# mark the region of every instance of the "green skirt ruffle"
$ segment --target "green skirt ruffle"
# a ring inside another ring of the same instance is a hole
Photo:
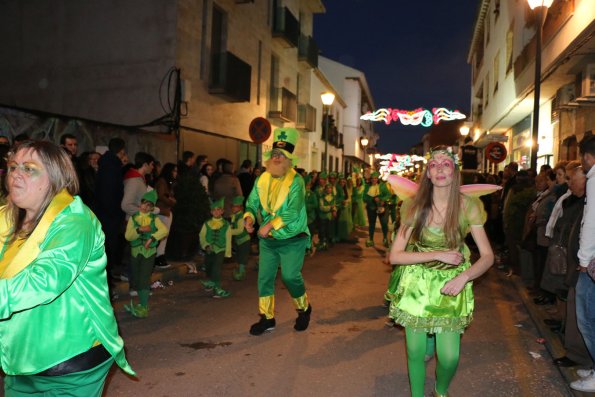
[[[461,292],[456,297],[441,294],[440,289],[451,279],[470,267],[470,262],[465,262],[454,268],[442,269],[422,264],[400,266],[402,270],[398,279],[398,284],[391,303],[389,316],[397,323],[416,332],[434,333],[449,332],[456,332],[463,333],[465,328],[469,325],[472,319],[474,307],[474,300],[471,282],[468,282]]]

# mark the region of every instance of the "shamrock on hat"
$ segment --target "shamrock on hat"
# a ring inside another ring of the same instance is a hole
[[[294,128],[276,128],[274,131],[274,135],[273,150],[266,152],[263,156],[265,161],[270,160],[273,151],[280,151],[284,156],[288,158],[292,161],[292,165],[296,165],[298,161],[298,157],[294,154],[293,155],[299,136],[299,132]]]

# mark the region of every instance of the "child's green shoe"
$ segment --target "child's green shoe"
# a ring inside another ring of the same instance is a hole
[[[373,240],[367,240],[365,244],[367,246],[365,247],[370,247],[374,246],[374,244]]]
[[[237,281],[242,281],[246,279],[246,273],[245,269],[235,269],[233,273],[233,279]]]
[[[149,310],[147,306],[143,306],[139,304],[137,305],[136,305],[131,313],[134,316],[138,318],[144,318],[148,317],[148,314]]]
[[[200,282],[202,285],[205,291],[209,292],[212,291],[215,286],[215,284],[213,281],[209,280],[200,280]]]
[[[228,291],[224,290],[221,288],[215,288],[215,292],[213,296],[213,298],[219,299],[222,298],[226,298],[230,296],[232,294]]]

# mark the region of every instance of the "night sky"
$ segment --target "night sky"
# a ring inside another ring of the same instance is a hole
[[[430,110],[434,107],[443,107],[469,114],[470,100],[470,66],[466,61],[480,0],[428,0],[406,1],[384,0],[324,0],[326,14],[315,14],[314,25],[314,36],[323,56],[355,68],[365,73],[376,108],[396,108],[410,110],[422,107]],[[376,122],[375,129],[380,135],[379,148],[381,152],[405,153],[418,142],[426,129],[419,127],[404,126],[394,122],[387,126],[382,122]]]

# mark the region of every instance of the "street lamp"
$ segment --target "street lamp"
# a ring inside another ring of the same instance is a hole
[[[459,130],[461,135],[464,137],[468,135],[470,130],[470,128],[468,126],[464,125],[462,126],[461,126]]]
[[[321,94],[321,98],[323,105],[323,113],[325,117],[324,130],[325,147],[324,156],[324,163],[322,168],[324,172],[328,172],[328,141],[329,125],[330,111],[330,107],[333,103],[335,98],[334,94],[330,92],[325,92]]]
[[[547,9],[550,7],[554,0],[527,0],[529,5],[532,10],[536,10],[537,17],[536,36],[535,76],[534,81],[534,96],[533,117],[531,137],[532,144],[531,149],[531,153],[530,168],[536,171],[537,165],[538,139],[540,92],[541,70],[541,65],[542,37],[543,27],[547,13]]]

